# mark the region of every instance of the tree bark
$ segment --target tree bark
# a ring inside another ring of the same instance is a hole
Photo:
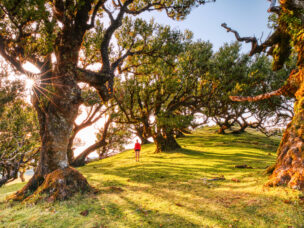
[[[10,198],[17,200],[31,199],[33,195],[43,192],[38,187],[43,185],[45,189],[49,190],[48,194],[50,198],[56,200],[70,197],[69,193],[73,193],[68,188],[74,188],[75,192],[84,192],[91,188],[80,173],[76,170],[69,168],[67,153],[69,141],[72,131],[74,122],[78,114],[79,107],[82,101],[81,96],[81,91],[76,81],[77,75],[76,69],[79,51],[82,39],[75,39],[79,34],[75,35],[71,31],[68,27],[63,30],[62,34],[57,41],[56,58],[57,62],[53,70],[47,76],[52,85],[43,88],[35,87],[34,91],[36,95],[33,99],[33,103],[38,113],[41,141],[40,160],[34,175],[30,180],[26,186]],[[63,185],[53,185],[54,188],[48,188],[45,183],[47,179],[49,184],[55,182],[66,183]],[[64,179],[67,172],[73,174],[74,180],[72,181]],[[59,190],[55,188],[63,186],[67,188]],[[58,191],[65,195],[64,197],[56,193]]]
[[[297,53],[297,68],[290,75],[287,83],[284,87],[296,88],[296,92],[291,93],[296,97],[294,109],[295,114],[292,120],[288,125],[283,135],[278,151],[278,155],[274,171],[273,172],[267,185],[270,186],[286,185],[291,188],[304,190],[304,82],[303,78],[304,74],[304,43],[303,28],[304,20],[303,13],[304,5],[303,1],[293,0],[289,0],[287,1],[281,1],[281,5],[282,11],[279,16],[281,22],[280,26],[283,31],[290,34],[294,47]],[[293,24],[293,27],[291,31],[288,23],[294,23],[294,18],[302,20],[300,24]],[[293,19],[285,20],[281,19],[284,15]]]
[[[100,160],[105,158],[107,155],[107,149],[105,145],[102,147],[102,152],[98,154]]]
[[[146,144],[150,144],[151,143],[148,139],[151,135],[151,128],[149,122],[149,117],[150,115],[148,113],[142,112],[142,123],[137,126],[135,124],[135,127],[136,135],[140,138],[141,142],[142,145]]]
[[[24,178],[25,170],[23,170],[19,172],[19,176],[22,182],[25,182],[25,176]]]
[[[73,140],[70,139],[69,141],[70,141],[68,145],[67,151],[67,155],[69,164],[71,164],[73,162],[74,158],[74,151],[72,147],[73,145]]]
[[[150,144],[151,143],[147,138],[145,133],[144,132],[144,127],[139,127],[135,128],[136,130],[136,135],[140,138],[141,142],[142,145],[146,144]]]
[[[40,126],[41,142],[42,140],[40,159],[39,163],[34,175],[25,187],[16,193],[12,198],[17,200],[30,199],[32,198],[32,193],[37,190],[33,195],[43,192],[37,188],[41,185],[49,191],[49,197],[55,200],[69,197],[70,188],[74,188],[75,192],[79,191],[82,192],[90,189],[90,187],[83,176],[76,170],[71,170],[69,167],[67,152],[68,145],[74,122],[77,116],[79,106],[81,102],[81,98],[80,89],[74,79],[73,72],[67,67],[62,66],[57,68],[52,78],[58,78],[55,83],[63,86],[55,88],[57,95],[43,97],[35,106],[38,112]],[[47,179],[48,183],[59,182],[67,182],[63,185],[53,185],[53,188],[49,187],[45,183]],[[67,173],[73,173],[74,181],[69,181],[64,179]],[[54,188],[65,185],[66,189],[61,189],[59,195],[58,190]],[[57,175],[53,175],[55,171]]]
[[[301,98],[296,102],[295,107],[295,115],[292,120],[288,125],[283,135],[280,145],[278,149],[278,155],[274,171],[270,177],[270,181],[266,184],[269,186],[273,186],[286,185],[291,188],[296,189],[304,189],[304,98],[302,95]],[[301,86],[304,87],[304,84]]]
[[[228,129],[223,126],[221,126],[217,131],[218,134],[225,134],[225,129]]]
[[[181,148],[180,146],[175,139],[174,136],[173,132],[167,132],[165,136],[164,136],[160,133],[158,133],[153,136],[154,142],[156,146],[156,150],[155,153],[165,152],[177,150]]]
[[[185,137],[185,134],[180,130],[176,130],[175,134],[176,136],[176,138],[181,138]]]

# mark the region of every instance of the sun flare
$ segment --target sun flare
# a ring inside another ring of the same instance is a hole
[[[34,87],[35,83],[35,80],[33,79],[28,78],[29,79],[26,79],[25,83],[26,83],[25,87],[27,88],[25,89],[30,89],[30,90]]]

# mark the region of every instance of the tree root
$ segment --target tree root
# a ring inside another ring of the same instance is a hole
[[[80,172],[73,168],[69,167],[64,169],[58,169],[48,174],[45,178],[42,184],[34,191],[31,189],[33,185],[30,184],[30,181],[25,187],[8,198],[8,200],[22,201],[29,202],[35,202],[42,198],[50,202],[58,200],[63,201],[61,200],[66,200],[73,196],[76,193],[93,192],[94,190],[88,183],[86,179]]]
[[[272,165],[270,165],[270,166],[266,168],[265,173],[265,174],[269,174],[270,175],[274,172],[275,168],[276,165],[274,164]]]
[[[278,186],[288,186],[288,187],[293,189],[304,190],[304,171],[302,170],[295,170],[292,169],[288,170],[283,170],[279,171],[275,170],[274,172],[270,177],[270,179],[266,185],[267,186],[271,187]]]
[[[270,186],[281,186],[279,185],[287,186],[293,189],[297,189],[302,190],[304,189],[304,169],[303,160],[304,160],[302,148],[304,148],[304,144],[302,139],[298,137],[294,137],[293,127],[286,130],[286,131],[282,140],[281,144],[279,148],[279,152],[278,156],[277,163],[271,176],[269,182],[265,185]]]

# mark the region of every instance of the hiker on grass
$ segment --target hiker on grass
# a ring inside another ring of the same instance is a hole
[[[135,154],[136,161],[139,161],[140,152],[141,148],[141,145],[138,141],[137,139],[134,147],[135,153]]]

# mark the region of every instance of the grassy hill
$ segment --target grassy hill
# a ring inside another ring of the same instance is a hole
[[[291,227],[304,227],[304,202],[300,199],[301,193],[295,190],[284,188],[269,188],[263,186],[267,179],[263,172],[266,167],[274,163],[276,156],[275,152],[279,142],[278,138],[269,138],[253,132],[236,135],[216,135],[213,128],[206,128],[198,131],[194,134],[178,140],[184,149],[169,153],[154,154],[154,145],[143,146],[140,162],[135,162],[133,151],[127,151],[116,156],[92,163],[79,169],[88,179],[90,184],[100,189],[100,193],[96,195],[79,195],[68,201],[51,204],[47,202],[41,202],[36,205],[4,202],[5,196],[21,188],[24,183],[16,183],[0,188],[0,227],[126,227]],[[237,169],[234,165],[249,165],[253,169]],[[225,180],[213,180],[219,177]]]

